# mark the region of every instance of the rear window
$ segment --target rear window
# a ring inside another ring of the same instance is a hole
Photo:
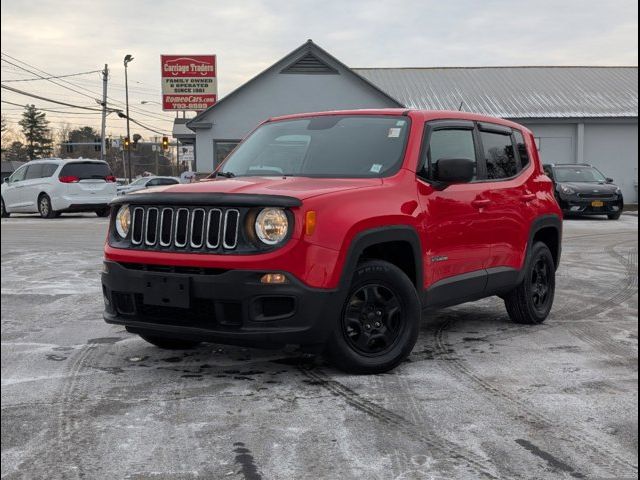
[[[104,163],[92,162],[75,162],[65,165],[62,169],[59,176],[70,176],[77,177],[81,180],[88,179],[104,179],[108,176],[112,175],[111,171],[108,165]]]

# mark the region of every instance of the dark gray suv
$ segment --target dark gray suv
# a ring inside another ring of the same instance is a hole
[[[587,164],[548,164],[543,166],[545,173],[554,181],[556,198],[565,215],[570,216],[595,215],[607,215],[610,220],[618,220],[622,214],[624,202],[621,189],[613,183],[613,179],[607,177],[594,167]]]

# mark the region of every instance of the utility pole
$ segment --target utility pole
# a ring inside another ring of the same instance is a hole
[[[128,83],[127,68],[128,64],[134,59],[130,54],[127,54],[124,59],[125,77],[125,85],[126,107],[126,123],[127,137],[129,140],[126,151],[127,152],[128,174],[128,179],[130,184],[132,181],[132,173],[131,154],[131,150],[130,143],[131,143],[129,119],[129,110],[128,87]]]
[[[101,142],[100,159],[104,161],[106,154],[106,127],[107,105],[107,89],[108,75],[109,71],[106,63],[102,72],[103,80],[102,112],[101,133]]]

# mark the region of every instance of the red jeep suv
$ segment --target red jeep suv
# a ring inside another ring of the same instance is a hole
[[[248,136],[207,180],[188,185],[175,185],[127,195],[114,200],[102,276],[106,322],[120,325],[160,348],[189,348],[203,341],[251,346],[299,345],[305,350],[324,352],[336,367],[352,373],[373,373],[391,370],[410,354],[418,335],[422,311],[498,295],[504,299],[509,316],[516,323],[539,324],[545,320],[552,306],[561,247],[562,213],[555,199],[552,181],[544,174],[531,132],[520,125],[500,119],[459,112],[382,109],[299,114],[269,119]]]

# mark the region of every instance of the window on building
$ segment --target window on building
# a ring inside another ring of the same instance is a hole
[[[464,129],[440,129],[432,132],[427,154],[428,160],[425,171],[422,173],[431,179],[434,166],[439,159],[461,159],[463,158],[477,161],[476,156],[472,130]]]
[[[231,152],[241,141],[235,140],[226,140],[224,141],[214,141],[214,155],[215,163],[214,167],[220,164]]]
[[[518,166],[513,146],[511,135],[481,131],[481,137],[486,164],[488,179],[500,179],[513,177],[518,173]]]
[[[518,130],[514,130],[514,136],[520,159],[521,167],[522,169],[526,168],[530,161],[528,151],[523,134]]]

